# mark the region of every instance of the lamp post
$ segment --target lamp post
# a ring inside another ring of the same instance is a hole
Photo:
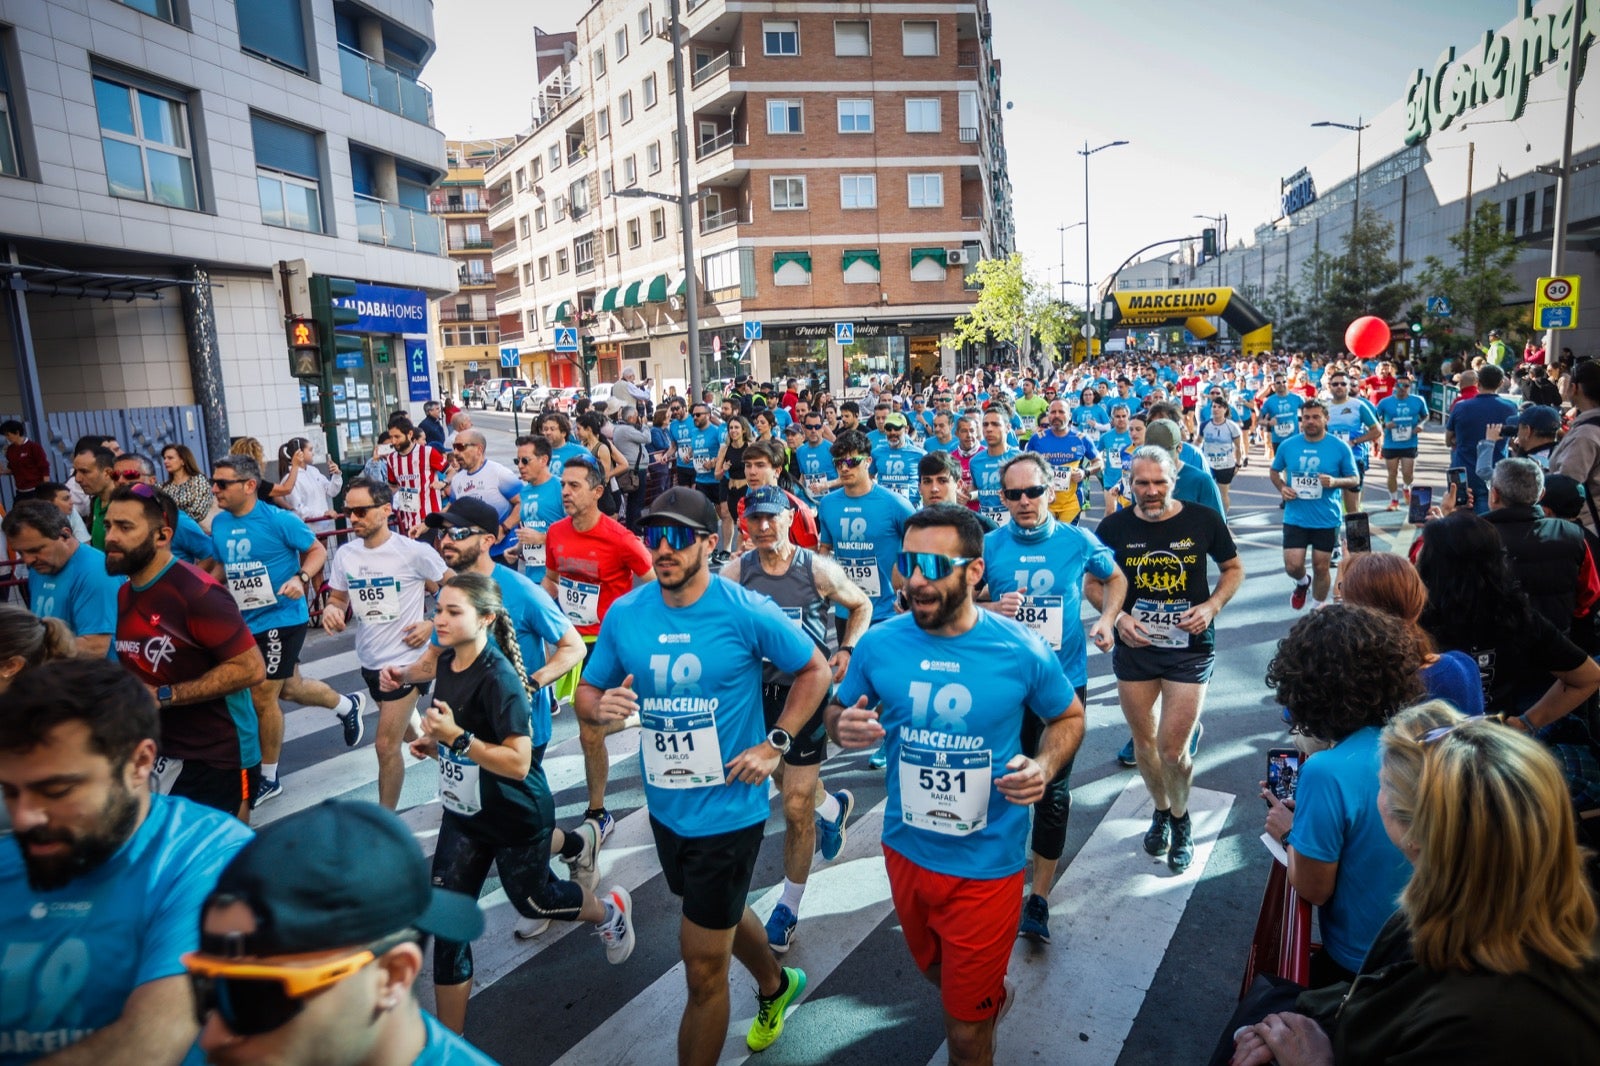
[[[1065,305],[1067,301],[1066,291],[1067,287],[1065,264],[1065,233],[1080,226],[1086,225],[1086,221],[1081,221],[1068,225],[1058,225],[1058,232],[1060,236],[1060,302]]]
[[[1089,157],[1105,149],[1129,144],[1127,140],[1116,140],[1091,149],[1086,139],[1083,149],[1078,153],[1084,157],[1085,179],[1085,219],[1083,223],[1085,230],[1085,356],[1087,360],[1092,348],[1093,291],[1092,272],[1090,254],[1090,238]]]
[[[698,284],[694,269],[691,205],[711,194],[711,190],[699,190],[691,194],[679,195],[655,192],[637,187],[615,190],[609,195],[614,198],[633,199],[653,199],[679,205],[685,270],[685,290],[690,401],[696,403],[703,385],[698,356],[699,329],[698,324]],[[680,163],[685,166],[686,142],[680,137]],[[680,86],[679,101],[681,107],[682,95]]]
[[[1355,183],[1351,237],[1351,247],[1356,276],[1360,277],[1359,246],[1356,241],[1356,230],[1360,220],[1360,199],[1362,179],[1361,158],[1362,132],[1370,126],[1359,115],[1356,123],[1352,124],[1330,121],[1319,121],[1311,124],[1313,128],[1335,128],[1356,132],[1356,160]],[[1365,308],[1366,294],[1363,287],[1360,295]]]
[[[1210,221],[1216,225],[1218,238],[1218,252],[1214,259],[1220,260],[1221,252],[1227,249],[1226,227],[1227,217],[1225,213],[1218,216],[1212,216],[1201,214],[1194,214],[1193,218]],[[1220,261],[1214,269],[1214,285],[1221,287]]]

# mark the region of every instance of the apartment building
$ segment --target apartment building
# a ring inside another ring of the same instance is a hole
[[[949,331],[975,298],[965,281],[974,262],[1012,250],[1014,226],[1001,120],[1000,65],[994,57],[987,4],[954,0],[841,6],[804,0],[772,7],[729,0],[700,0],[681,15],[696,269],[700,288],[701,372],[707,382],[749,373],[761,378],[816,377],[837,390],[869,373],[952,372],[962,362]],[[533,101],[533,128],[486,170],[502,348],[517,347],[522,374],[550,384],[574,383],[581,374],[570,360],[553,352],[555,326],[582,324],[599,342],[594,381],[614,380],[624,365],[681,391],[689,376],[677,162],[679,152],[667,5],[661,0],[598,0],[577,25],[575,57],[543,80]],[[835,323],[853,326],[854,343],[835,343]],[[760,340],[744,340],[749,323],[759,323]]]
[[[447,172],[443,181],[431,193],[427,210],[444,221],[446,253],[457,266],[458,288],[454,294],[434,301],[432,317],[437,355],[436,377],[443,391],[458,396],[463,387],[483,378],[498,376],[499,334],[495,296],[496,280],[489,263],[493,245],[487,225],[489,205],[484,186],[484,169],[501,152],[515,146],[515,138],[446,141]]]
[[[444,138],[433,124],[432,96],[420,75],[434,48],[431,0],[0,0],[0,237],[10,329],[0,339],[0,412],[22,414],[56,456],[71,443],[71,427],[114,426],[140,412],[155,412],[126,446],[148,452],[163,441],[169,412],[182,411],[203,450],[225,451],[230,436],[255,435],[271,452],[292,436],[326,439],[347,458],[368,453],[387,410],[408,405],[434,387],[427,349],[427,301],[457,288],[456,270],[443,254],[441,222],[429,213],[429,190],[445,172]],[[308,310],[306,283],[311,274],[355,279],[361,351],[345,351],[321,383],[292,378],[284,314]]]

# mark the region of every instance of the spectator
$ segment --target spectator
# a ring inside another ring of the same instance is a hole
[[[1589,614],[1600,600],[1600,581],[1581,526],[1562,518],[1545,516],[1538,506],[1545,492],[1542,468],[1531,458],[1505,458],[1495,466],[1489,492],[1490,511],[1483,517],[1497,530],[1512,571],[1534,609],[1564,635],[1569,633],[1574,617]]]
[[[1558,386],[1550,380],[1546,366],[1542,364],[1535,364],[1529,368],[1529,375],[1523,386],[1522,394],[1525,401],[1533,404],[1558,408],[1562,401],[1561,392]]]
[[[1500,368],[1491,364],[1484,367],[1477,373],[1481,394],[1460,400],[1450,411],[1446,421],[1446,443],[1451,449],[1451,466],[1466,468],[1469,487],[1473,494],[1474,509],[1481,515],[1488,510],[1487,484],[1478,475],[1478,444],[1485,439],[1488,425],[1502,425],[1516,414],[1517,409],[1514,403],[1497,395],[1505,377]],[[1495,462],[1505,455],[1504,441],[1493,448]]]
[[[336,462],[329,457],[326,474],[316,466],[312,442],[308,438],[296,437],[283,444],[278,454],[279,471],[290,470],[293,474],[292,489],[283,502],[317,533],[334,529],[331,511],[334,500],[343,489],[343,477]]]
[[[617,409],[619,412],[631,407],[640,412],[649,406],[651,398],[649,391],[636,383],[637,373],[633,367],[625,367],[621,372],[619,381],[612,385],[610,407]]]
[[[465,412],[459,412],[450,419],[450,432],[446,434],[443,444],[445,448],[453,448],[456,438],[463,432],[473,429],[473,423],[470,415]]]
[[[1567,433],[1551,454],[1550,470],[1569,476],[1584,486],[1591,502],[1600,491],[1600,362],[1587,360],[1576,365],[1564,390],[1565,399],[1573,405],[1576,413]],[[1593,507],[1586,507],[1579,520],[1592,532],[1600,533],[1600,524]]]
[[[208,519],[214,506],[214,499],[210,490],[209,479],[203,476],[193,452],[185,445],[173,443],[164,447],[161,452],[161,461],[168,478],[161,486],[162,493],[172,499],[182,510],[208,530]]]
[[[1299,732],[1334,745],[1305,759],[1292,807],[1262,788],[1268,807],[1266,831],[1287,848],[1289,880],[1303,899],[1317,907],[1324,950],[1311,960],[1312,987],[1351,978],[1394,908],[1411,872],[1404,856],[1385,835],[1378,807],[1378,740],[1384,721],[1425,694],[1420,675],[1424,652],[1408,626],[1395,617],[1359,607],[1332,605],[1301,618],[1278,647],[1265,676]]]
[[[651,431],[642,424],[639,406],[628,404],[621,408],[620,419],[613,427],[611,441],[615,451],[619,452],[625,465],[625,471],[618,475],[618,485],[621,492],[621,519],[631,529],[637,530],[643,506],[652,448]]]
[[[39,443],[27,437],[24,424],[17,420],[0,421],[0,434],[6,438],[7,445],[4,451],[5,463],[0,465],[0,475],[9,475],[13,478],[16,500],[31,498],[39,485],[47,481],[50,475],[48,457]]]
[[[1544,478],[1544,494],[1539,503],[1546,515],[1578,523],[1590,502],[1582,486],[1569,476],[1548,472]],[[1569,637],[1592,656],[1600,651],[1600,609],[1575,617]],[[1600,536],[1580,524],[1592,559],[1600,560]]]
[[[445,448],[446,428],[440,418],[442,411],[441,404],[437,401],[429,401],[424,404],[424,417],[417,426],[424,436],[426,443],[440,449]]]
[[[298,476],[299,468],[291,464],[286,469],[281,462],[278,472],[282,480],[275,483],[263,475],[257,483],[257,499],[279,506],[286,506],[285,499],[294,489]],[[231,442],[228,454],[245,456],[253,460],[264,475],[267,467],[264,448],[258,439],[249,436],[237,437]]]
[[[1543,469],[1548,469],[1551,455],[1561,428],[1561,416],[1555,408],[1535,405],[1524,408],[1499,426],[1491,424],[1485,427],[1485,439],[1477,444],[1477,457],[1474,470],[1480,480],[1489,481],[1496,461],[1495,452],[1500,448],[1502,440],[1508,441],[1508,453],[1534,460]]]

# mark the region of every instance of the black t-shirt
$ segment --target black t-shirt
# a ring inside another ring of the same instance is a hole
[[[529,698],[512,665],[491,638],[478,658],[462,672],[454,670],[455,654],[453,648],[443,652],[438,663],[435,698],[450,706],[459,725],[485,742],[498,744],[513,736],[531,737],[531,711]],[[534,761],[526,777],[517,780],[503,777],[478,766],[476,798],[482,809],[468,816],[446,805],[445,817],[455,817],[460,828],[469,835],[494,844],[525,845],[553,824],[553,805],[541,766]],[[475,798],[470,786],[464,792],[469,803]]]
[[[1237,557],[1237,549],[1224,520],[1214,509],[1185,502],[1177,514],[1160,522],[1145,521],[1130,506],[1101,520],[1095,534],[1112,549],[1129,585],[1122,609],[1135,616],[1147,630],[1169,626],[1178,615],[1211,597],[1207,556],[1221,564]],[[1188,649],[1207,651],[1214,647],[1214,622],[1201,636],[1188,635]]]
[[[1581,648],[1559,632],[1549,620],[1535,611],[1529,625],[1514,634],[1501,637],[1489,635],[1467,647],[1441,647],[1441,650],[1459,650],[1472,657],[1477,664],[1483,689],[1486,713],[1521,713],[1534,704],[1553,684],[1555,673],[1577,669],[1588,656]]]

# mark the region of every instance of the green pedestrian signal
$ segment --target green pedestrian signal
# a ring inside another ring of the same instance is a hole
[[[1218,254],[1217,243],[1217,230],[1213,228],[1207,228],[1202,231],[1202,256],[1207,259],[1215,258]]]
[[[1414,321],[1410,323],[1410,329],[1413,334],[1421,334],[1423,330],[1423,324],[1420,322]]]

